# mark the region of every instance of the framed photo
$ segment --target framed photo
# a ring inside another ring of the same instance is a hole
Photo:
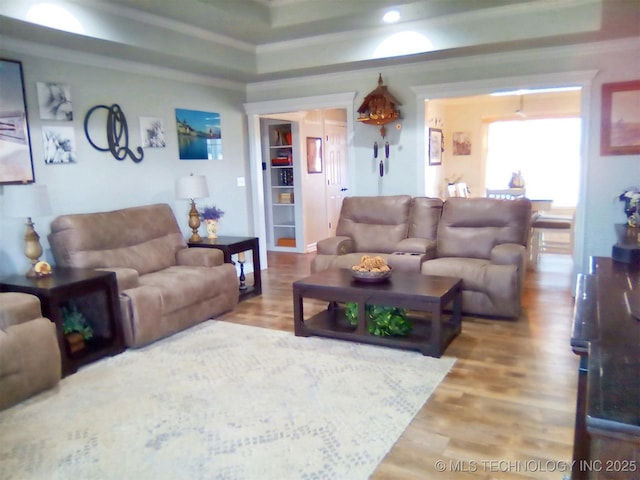
[[[73,120],[73,111],[71,99],[71,89],[69,85],[55,82],[37,82],[36,84],[40,117],[43,120],[65,120],[69,121]]]
[[[21,62],[12,60],[0,59],[0,108],[0,184],[10,184],[31,183],[35,182],[29,127],[28,122],[22,66]]]
[[[322,160],[322,139],[318,137],[307,137],[306,141],[307,155],[307,172],[311,174],[312,173],[322,173],[323,169]]]
[[[444,151],[443,144],[444,140],[443,137],[443,133],[441,129],[429,128],[428,148],[429,152],[429,164],[430,166],[442,164],[442,152]]]
[[[176,109],[176,121],[179,151],[179,158],[182,160],[222,160],[221,117],[219,113],[180,109]]]
[[[640,154],[640,80],[602,84],[601,141],[601,155],[629,155]]]
[[[453,132],[453,156],[466,156],[471,155],[471,132]]]
[[[162,118],[154,117],[140,117],[140,124],[142,147],[145,148],[166,148],[165,132]]]
[[[66,164],[77,163],[76,146],[74,128],[65,126],[43,126],[42,131],[43,138],[44,160],[45,164]]]

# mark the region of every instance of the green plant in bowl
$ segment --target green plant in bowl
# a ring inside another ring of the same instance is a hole
[[[365,311],[368,318],[368,330],[370,334],[378,336],[405,336],[409,334],[412,328],[411,323],[408,318],[406,309],[394,307],[374,305],[365,305]],[[348,302],[345,306],[345,313],[351,325],[356,326],[358,321],[358,304],[355,302]]]

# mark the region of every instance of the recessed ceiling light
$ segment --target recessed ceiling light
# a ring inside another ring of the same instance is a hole
[[[383,21],[386,23],[393,23],[398,22],[400,18],[400,14],[398,10],[390,10],[385,13],[383,17]]]

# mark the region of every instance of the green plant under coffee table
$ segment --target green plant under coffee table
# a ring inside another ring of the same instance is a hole
[[[307,336],[314,335],[419,351],[425,355],[440,357],[448,345],[461,331],[462,279],[451,277],[423,275],[418,273],[393,272],[389,280],[381,283],[355,282],[349,269],[330,269],[316,273],[293,283],[294,327],[296,336]],[[377,335],[369,332],[366,305],[389,305],[394,308],[407,310],[407,319],[411,324],[411,330],[405,335]],[[330,303],[330,307],[317,313],[309,318],[304,317],[304,299],[315,299]],[[344,308],[337,308],[338,304],[356,303],[357,307],[357,326],[352,325]]]

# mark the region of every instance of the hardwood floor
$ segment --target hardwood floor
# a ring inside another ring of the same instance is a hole
[[[560,479],[569,477],[572,453],[578,362],[570,347],[571,323],[573,311],[571,258],[567,255],[543,254],[537,270],[527,272],[524,296],[524,313],[517,321],[464,317],[462,332],[446,350],[445,355],[458,358],[455,365],[376,470],[371,479],[521,479],[525,478]],[[221,320],[293,332],[293,309],[291,283],[309,274],[312,254],[270,253],[268,259],[269,269],[262,271],[263,295],[240,303],[234,311],[219,318]]]

